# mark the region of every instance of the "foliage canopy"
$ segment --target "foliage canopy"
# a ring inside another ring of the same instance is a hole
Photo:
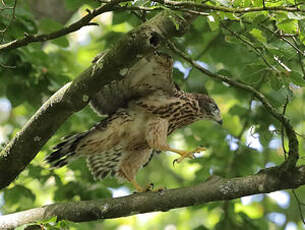
[[[214,73],[226,76],[251,86],[263,93],[271,105],[289,118],[291,124],[298,135],[300,155],[298,165],[304,165],[305,133],[305,94],[304,90],[305,82],[305,5],[302,0],[271,0],[267,1],[235,0],[211,0],[204,3],[197,1],[186,3],[202,5],[207,7],[197,7],[186,4],[181,7],[199,15],[190,26],[189,30],[183,37],[174,39],[175,45],[203,67]],[[222,127],[208,121],[200,121],[177,131],[169,138],[171,145],[192,149],[199,145],[207,146],[208,150],[193,160],[185,161],[173,169],[172,161],[177,157],[170,153],[162,153],[153,158],[150,164],[139,172],[138,179],[141,184],[152,182],[157,186],[173,188],[197,184],[212,175],[216,175],[227,178],[240,177],[253,174],[264,168],[279,165],[284,161],[288,151],[288,141],[284,134],[281,122],[273,117],[255,97],[251,92],[233,87],[226,83],[208,77],[170,49],[163,46],[164,51],[170,53],[175,59],[174,77],[179,86],[187,91],[207,91],[217,102],[223,114],[224,123]],[[123,35],[164,9],[180,16],[182,9],[170,3],[185,3],[180,1],[157,1],[153,3],[141,0],[133,3],[129,2],[120,3],[125,9],[106,13],[92,19],[99,26],[87,26],[73,33],[50,40],[33,43],[14,49],[0,53],[0,142],[4,143],[13,138],[16,134],[49,97],[65,84],[72,80],[88,67],[95,56],[101,52],[114,46]],[[295,191],[281,191],[222,202],[215,202],[197,206],[140,216],[80,224],[63,221],[54,224],[55,219],[39,223],[48,229],[95,229],[191,229],[195,230],[214,229],[304,229],[299,208],[304,210],[305,189],[301,187]],[[10,213],[36,207],[55,202],[103,199],[132,192],[128,184],[120,184],[114,179],[108,178],[102,182],[95,183],[83,159],[78,160],[63,169],[49,170],[43,159],[62,136],[71,133],[85,131],[101,119],[88,107],[69,118],[43,148],[36,157],[11,185],[0,192],[0,210],[2,214]],[[0,5],[0,37],[2,44],[31,35],[49,33],[59,30],[86,15],[86,8],[92,10],[100,5],[99,1],[88,0],[84,1],[66,0],[57,8],[63,8],[73,16],[64,24],[54,15],[50,17],[42,17],[32,10],[34,2],[18,2],[15,9],[3,9],[15,5],[7,1],[6,5]],[[131,10],[131,7],[143,7],[142,10]],[[297,200],[293,194],[297,193]]]

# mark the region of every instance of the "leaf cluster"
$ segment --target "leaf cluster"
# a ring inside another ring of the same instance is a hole
[[[221,74],[254,87],[265,95],[271,104],[280,111],[288,104],[286,114],[298,133],[304,133],[304,98],[305,74],[304,70],[305,22],[305,13],[278,11],[260,11],[241,14],[215,11],[204,17],[198,17],[192,24],[188,33],[183,37],[175,40],[177,46],[210,71]],[[172,162],[177,156],[170,153],[157,154],[148,166],[139,172],[138,179],[141,184],[154,183],[156,187],[163,186],[170,188],[196,184],[212,175],[217,175],[228,178],[252,174],[263,168],[282,163],[284,159],[283,145],[287,150],[287,140],[281,136],[282,124],[268,113],[262,104],[250,93],[209,78],[191,66],[178,56],[174,56],[175,60],[174,79],[185,91],[202,92],[207,91],[217,102],[222,112],[224,123],[222,127],[209,121],[201,121],[179,130],[169,138],[170,144],[185,149],[192,149],[200,145],[207,147],[207,151],[199,155],[197,159],[185,161],[173,169]],[[0,97],[8,99],[12,106],[9,118],[0,125],[0,131],[6,129],[5,139],[12,137],[41,105],[49,97],[58,89],[76,76],[89,65],[94,56],[103,50],[111,47],[125,34],[133,28],[142,23],[143,18],[148,19],[157,13],[127,11],[113,12],[110,19],[103,20],[103,16],[98,20],[99,26],[86,34],[82,40],[76,39],[82,35],[82,31],[50,41],[35,43],[4,53],[0,53],[0,63],[11,68],[0,66]],[[65,168],[58,170],[49,170],[43,159],[50,151],[51,147],[63,136],[67,134],[86,130],[100,119],[88,108],[87,108],[68,119],[37,156],[12,185],[0,193],[1,213],[8,213],[35,207],[51,202],[103,199],[119,192],[131,192],[131,187],[127,184],[120,184],[114,179],[108,178],[102,182],[95,182],[91,176],[83,159],[77,160]],[[283,207],[280,202],[271,196],[263,195],[257,200],[252,197],[249,205],[239,199],[232,201],[214,203],[150,216],[143,224],[135,216],[128,219],[111,220],[93,224],[78,224],[63,222],[56,223],[56,219],[34,224],[47,229],[89,229],[102,227],[106,229],[116,229],[120,226],[128,225],[138,229],[161,229],[174,225],[179,229],[253,229],[284,228],[289,223],[294,223],[302,229],[296,202],[289,191],[283,193],[288,197],[287,206]],[[48,33],[65,27],[53,18],[35,19],[25,2],[16,7],[15,19],[4,35],[5,42],[24,37],[28,34]],[[239,1],[208,1],[208,5],[241,8],[263,6],[263,1],[237,0]],[[80,18],[85,8],[96,7],[98,1],[85,1],[66,0],[64,7],[76,12],[72,18]],[[302,1],[265,1],[266,6],[285,6],[297,4],[303,9]],[[9,11],[0,12],[0,28],[7,26],[11,15]],[[284,214],[285,220],[282,224],[267,216],[273,212]],[[134,5],[150,7],[146,1],[139,1]],[[304,150],[304,139],[300,138],[300,149]],[[304,158],[302,154],[299,164],[304,164]],[[302,187],[297,192],[305,195]],[[22,228],[29,229],[30,225]],[[129,3],[125,6],[133,6]]]

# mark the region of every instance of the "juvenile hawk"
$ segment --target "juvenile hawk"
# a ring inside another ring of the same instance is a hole
[[[179,89],[172,80],[173,59],[165,54],[154,54],[141,59],[129,70],[123,68],[122,73],[127,72],[124,80],[113,82],[105,87],[90,101],[95,110],[102,114],[108,114],[107,118],[103,120],[88,131],[64,138],[63,142],[54,147],[54,151],[46,159],[53,167],[60,167],[65,165],[70,161],[81,156],[86,157],[89,168],[96,179],[102,179],[108,175],[127,180],[134,185],[137,191],[144,191],[144,189],[136,183],[135,178],[137,171],[150,160],[153,150],[175,152],[182,156],[174,161],[179,163],[186,157],[193,158],[193,154],[205,148],[198,148],[190,152],[171,148],[167,143],[167,136],[177,129],[201,119],[209,119],[221,123],[221,117],[219,109],[213,99],[206,95],[195,93],[187,93]]]

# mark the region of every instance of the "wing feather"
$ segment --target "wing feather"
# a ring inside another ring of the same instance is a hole
[[[112,114],[119,108],[127,106],[129,101],[133,99],[137,99],[148,95],[157,90],[161,90],[170,95],[173,95],[177,89],[172,78],[173,60],[169,55],[162,53],[156,53],[156,52],[139,60],[127,73],[124,79],[118,81],[114,81],[102,88],[91,100],[90,104],[95,111],[100,114]]]

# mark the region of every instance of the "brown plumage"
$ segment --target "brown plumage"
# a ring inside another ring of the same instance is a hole
[[[136,172],[151,159],[153,150],[176,152],[182,156],[175,161],[180,162],[187,157],[193,158],[193,153],[205,149],[201,148],[188,152],[171,148],[167,143],[167,136],[177,129],[201,119],[209,119],[221,122],[220,112],[215,102],[208,95],[187,93],[177,88],[172,80],[172,71],[173,63],[171,58],[164,54],[154,54],[140,60],[134,67],[130,69],[122,82],[114,82],[102,89],[92,101],[92,106],[100,113],[110,115],[88,131],[68,137],[55,147],[55,151],[45,159],[55,167],[60,167],[66,164],[71,160],[80,156],[87,157],[88,167],[96,179],[102,179],[108,175],[127,180],[133,184],[138,191],[144,191],[135,181]]]

